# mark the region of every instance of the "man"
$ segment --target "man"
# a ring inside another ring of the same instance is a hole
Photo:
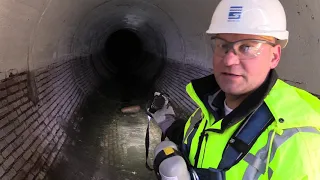
[[[210,27],[207,32],[211,39],[213,50],[213,75],[191,81],[186,88],[187,92],[199,107],[193,114],[187,122],[178,120],[174,121],[175,113],[169,104],[154,114],[154,118],[168,138],[180,146],[182,152],[189,164],[196,173],[200,179],[220,179],[233,180],[237,179],[256,180],[266,179],[279,180],[287,179],[294,180],[320,180],[320,101],[309,93],[286,83],[279,79],[275,70],[280,60],[282,49],[286,47],[289,33],[286,29],[286,18],[284,9],[278,0],[222,0],[218,5],[213,15]]]

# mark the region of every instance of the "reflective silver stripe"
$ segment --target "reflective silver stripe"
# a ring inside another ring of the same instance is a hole
[[[184,143],[187,137],[188,139],[188,137],[192,131],[196,123],[202,120],[202,112],[200,108],[199,108],[194,115],[194,116],[191,117],[190,121],[190,125],[187,130],[183,141]]]
[[[270,131],[268,135],[268,140],[267,145],[260,149],[255,156],[253,154],[249,153],[244,157],[244,159],[249,165],[246,170],[243,179],[248,180],[256,180],[260,177],[259,176],[265,173],[266,163],[268,152],[273,131]],[[320,134],[319,130],[313,127],[305,127],[301,128],[295,128],[284,130],[282,135],[275,134],[272,145],[270,158],[270,162],[272,161],[275,155],[277,149],[285,142],[294,135],[299,132],[313,133]],[[269,167],[268,174],[270,180],[273,174],[273,170]]]
[[[213,111],[217,111],[219,109],[217,107],[213,106],[212,102],[214,101],[214,100],[222,90],[218,90],[215,94],[211,95],[208,96],[208,102],[210,103],[208,103],[210,107],[211,107]]]
[[[185,137],[184,136],[183,142],[185,142],[189,136],[193,129],[196,123],[197,123],[202,120],[203,116],[203,114],[201,108],[198,108],[196,113],[195,113],[193,117],[192,115],[190,122],[191,120],[189,128],[187,129]],[[208,98],[208,102],[213,102],[213,101],[222,90],[218,90],[215,94],[209,96]],[[217,108],[213,106],[212,107],[212,103],[209,103],[210,107],[215,111],[217,110]]]
[[[258,151],[256,155],[250,155],[254,156],[254,160],[252,161],[247,161],[253,158],[247,159],[246,156],[250,156],[249,153],[246,155],[244,159],[249,165],[246,170],[243,179],[248,180],[256,180],[260,177],[259,176],[265,173],[266,162],[268,151],[268,147],[269,147],[273,131],[270,131],[268,135],[268,141],[266,145]],[[258,165],[254,162],[260,162],[263,164]],[[257,167],[264,167],[264,169],[256,168]]]
[[[269,167],[268,174],[268,179],[272,179],[271,178],[273,174],[273,170]]]
[[[252,166],[248,166],[244,175],[243,179],[246,180],[257,180],[260,176],[261,175],[265,172],[266,164],[265,162],[264,162],[266,158],[263,160],[258,157],[257,157],[250,153],[248,153],[244,158],[244,160],[250,164]],[[271,170],[270,166],[268,172],[271,173],[273,173],[272,168]]]
[[[304,127],[302,128],[295,128],[289,129],[284,131],[282,135],[280,136],[276,134],[275,139],[274,138],[272,149],[270,159],[270,163],[273,160],[276,150],[286,141],[291,137],[297,133],[300,132],[304,132],[320,134],[320,133],[316,128],[312,127]]]
[[[264,172],[266,167],[265,168],[266,164],[258,157],[257,157],[250,153],[248,153],[244,158],[245,161],[247,162],[257,170],[261,173]]]

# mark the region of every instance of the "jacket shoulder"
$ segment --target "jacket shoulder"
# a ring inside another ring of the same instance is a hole
[[[309,104],[313,109],[319,113],[320,113],[320,99],[314,95],[305,90],[301,89],[297,87],[292,86],[292,87],[296,92],[298,96]]]
[[[271,180],[286,179],[298,180],[305,179],[312,180],[316,180],[320,179],[320,147],[319,149],[320,133],[317,128],[309,128],[309,131],[303,131],[302,129],[296,128],[297,133],[291,137],[284,143],[279,146],[269,166],[273,171]]]
[[[266,104],[276,120],[278,127],[282,129],[294,128],[301,127],[308,127],[306,126],[320,128],[320,100],[315,96],[305,90],[293,86],[288,84],[281,80],[277,80],[276,84],[274,86],[269,93],[265,99]],[[285,121],[280,123],[277,120],[282,119]]]

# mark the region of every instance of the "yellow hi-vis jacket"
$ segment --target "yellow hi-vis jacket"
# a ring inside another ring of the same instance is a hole
[[[271,112],[275,120],[261,134],[244,158],[242,159],[225,172],[226,180],[236,180],[240,179],[251,180],[265,180],[269,179],[274,180],[320,180],[320,100],[306,91],[290,85],[279,79],[277,79],[263,100]],[[188,154],[187,158],[192,166],[196,168],[217,168],[222,157],[223,152],[232,135],[239,126],[240,121],[228,128],[222,133],[206,132],[207,136],[199,144],[199,138],[202,132],[207,129],[221,129],[222,119],[215,119],[194,89],[193,84],[189,83],[186,89],[188,94],[196,103],[199,107],[191,116],[185,125],[184,132],[183,144],[189,146]],[[201,121],[196,128],[193,128],[195,115],[199,109],[201,112]],[[195,163],[197,148],[201,148],[198,155],[197,164]]]

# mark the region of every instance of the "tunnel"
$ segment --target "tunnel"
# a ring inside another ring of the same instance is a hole
[[[197,107],[186,92],[185,87],[192,79],[203,77],[212,73],[212,53],[209,40],[205,32],[209,26],[212,14],[219,0],[186,1],[128,0],[45,0],[2,0],[0,4],[0,79],[0,179],[58,179],[87,179],[94,180],[111,179],[132,180],[155,179],[154,172],[147,170],[145,166],[145,138],[148,118],[145,112],[145,106],[155,91],[165,92],[169,95],[178,117],[186,120]],[[283,50],[282,58],[277,69],[280,78],[292,85],[302,88],[314,94],[320,94],[320,86],[317,79],[320,75],[319,47],[320,5],[319,0],[299,0],[287,1],[281,0],[287,14],[288,28],[290,35],[288,47]],[[151,122],[150,137],[150,152],[160,140],[161,133],[155,124]],[[122,108],[131,106],[140,107],[136,113],[122,113]]]

